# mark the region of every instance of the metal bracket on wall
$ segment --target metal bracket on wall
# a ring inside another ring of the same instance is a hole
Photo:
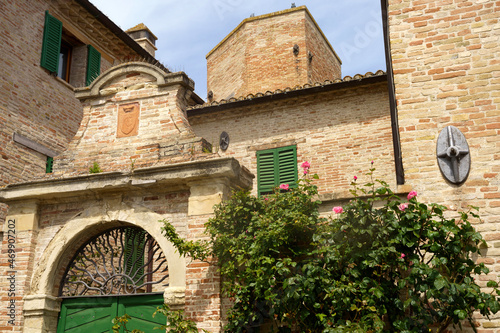
[[[40,153],[50,157],[54,157],[58,155],[59,154],[45,146],[38,143],[18,133],[14,132],[13,135],[13,141],[27,147]]]
[[[220,149],[224,151],[227,150],[227,149],[229,145],[229,140],[230,142],[229,136],[227,132],[223,131],[220,135],[219,145]]]
[[[437,143],[437,158],[441,173],[450,183],[459,184],[465,181],[468,176],[470,169],[471,160],[470,158],[469,147],[465,137],[458,128],[449,125],[440,132]]]

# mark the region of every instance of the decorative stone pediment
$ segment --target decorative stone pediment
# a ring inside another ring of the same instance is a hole
[[[160,86],[176,84],[180,84],[194,91],[194,82],[186,76],[184,72],[172,73],[168,73],[157,66],[143,62],[129,62],[113,67],[98,77],[90,86],[76,89],[76,97],[80,99],[93,98],[99,95],[107,95],[126,90],[137,90],[149,86]]]
[[[196,137],[187,120],[185,112],[194,88],[194,83],[183,72],[169,73],[157,66],[142,62],[131,62],[115,66],[99,76],[90,86],[76,89],[75,93],[83,105],[83,118],[79,130],[65,152],[54,159],[54,175],[65,175],[86,174],[96,162],[102,171],[130,171],[137,168],[154,166],[207,158],[212,147],[204,140]]]

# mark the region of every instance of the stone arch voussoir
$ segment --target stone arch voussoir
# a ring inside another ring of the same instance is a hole
[[[139,227],[145,230],[157,241],[167,260],[169,271],[169,289],[174,290],[176,294],[185,289],[185,259],[179,256],[174,247],[161,233],[161,223],[157,222],[162,219],[162,216],[144,207],[129,205],[119,202],[105,201],[100,205],[89,208],[66,223],[64,227],[58,231],[45,250],[35,268],[31,285],[31,295],[44,295],[57,296],[55,287],[60,270],[65,262],[63,258],[71,258],[76,250],[74,244],[81,244],[82,238],[87,239],[107,229],[122,225],[131,225]]]
[[[99,92],[105,86],[116,78],[128,73],[142,73],[147,74],[155,78],[156,80],[155,84],[160,85],[165,83],[165,77],[167,73],[158,67],[154,65],[148,63],[142,62],[128,62],[113,67],[108,70],[95,79],[90,86],[85,89],[89,90],[91,96],[96,96]]]

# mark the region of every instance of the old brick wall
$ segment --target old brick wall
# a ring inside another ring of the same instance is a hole
[[[186,258],[186,301],[185,312],[186,316],[195,321],[199,329],[204,329],[216,333],[221,331],[222,305],[220,276],[216,264],[212,265],[206,262],[196,261]],[[212,215],[189,216],[189,223],[187,233],[187,239],[195,241],[202,239],[209,239],[205,233],[205,224]]]
[[[249,22],[243,27],[249,31],[245,42],[247,55],[246,61],[247,65],[245,76],[246,85],[245,90],[240,92],[237,96],[269,90],[281,89],[307,83],[308,68],[305,35],[305,11],[297,11],[284,15],[280,15]],[[299,47],[299,54],[295,56],[292,49],[296,43]]]
[[[339,60],[305,7],[300,7],[246,19],[217,46],[207,56],[207,76],[208,90],[213,92],[213,100],[225,99],[279,89],[340,78],[341,73]],[[299,49],[296,56],[293,51],[294,45],[298,45]],[[309,51],[313,56],[312,61],[309,60]]]
[[[136,57],[136,53],[127,46],[93,17],[81,9],[76,2],[67,0],[48,1],[36,0],[28,2],[4,1],[0,4],[0,52],[2,56],[0,63],[0,186],[36,178],[44,175],[47,156],[13,141],[13,133],[17,133],[57,153],[61,153],[76,133],[82,118],[82,108],[79,102],[74,96],[73,88],[84,85],[86,54],[86,45],[76,48],[72,69],[75,75],[71,78],[73,86],[54,76],[40,66],[45,10],[63,21],[63,31],[84,44],[93,44],[101,53],[101,72],[105,71],[114,63]],[[85,24],[90,24],[101,33],[93,34],[85,31]],[[4,219],[6,207],[0,204],[0,225]]]
[[[469,205],[479,206],[481,219],[475,226],[489,243],[485,258],[479,258],[492,270],[487,279],[498,279],[500,238],[498,231],[500,218],[499,165],[500,142],[499,138],[500,120],[499,100],[500,76],[500,62],[497,57],[500,50],[500,2],[476,0],[425,1],[409,0],[390,0],[389,13],[390,35],[403,158],[407,183],[419,193],[419,200],[444,204],[453,210],[467,210]],[[436,142],[440,131],[451,124],[462,131],[468,141],[472,163],[468,179],[462,185],[454,185],[446,181],[439,171],[436,158]],[[482,322],[480,332],[500,332],[499,316],[494,316],[492,322]],[[482,279],[478,282],[484,286],[486,282]]]
[[[39,262],[47,247],[57,233],[73,218],[92,207],[102,205],[102,201],[84,200],[74,197],[58,203],[47,203],[40,205],[40,228],[38,232],[38,241],[33,250],[34,256],[34,263]],[[121,195],[120,200],[126,205],[131,204],[146,207],[152,211],[157,213],[174,225],[181,236],[186,237],[188,233],[187,201],[189,196],[189,191],[176,191],[172,192],[158,191],[148,191],[139,195],[132,193]],[[54,296],[58,296],[60,286],[65,270],[73,256],[79,248],[94,236],[108,228],[104,223],[99,231],[97,228],[76,243],[68,250],[68,256],[60,260],[58,273],[53,285]],[[147,221],[152,224],[160,224],[160,221]]]
[[[246,48],[246,44],[237,42],[240,40],[246,40],[247,30],[243,29],[237,31],[229,36],[223,43],[219,45],[215,51],[207,56],[207,92],[212,91],[214,100],[225,99],[238,96],[240,89],[245,89],[246,83],[244,75],[246,68],[246,62],[245,58]]]
[[[1,13],[0,26],[2,33],[0,35],[2,58],[0,62],[0,70],[2,74],[0,100],[0,116],[2,120],[0,149],[2,156],[0,167],[0,185],[22,181],[45,173],[45,156],[12,141],[13,132],[19,133],[60,153],[75,133],[81,119],[81,107],[78,101],[74,98],[72,89],[51,75],[39,65],[40,61],[45,12],[50,6],[43,1],[34,1],[29,4],[15,2],[4,2]]]
[[[24,296],[29,291],[32,271],[34,266],[34,256],[38,233],[37,231],[19,231],[14,227],[9,229],[15,233],[5,232],[2,242],[2,249],[0,256],[2,271],[0,278],[0,331],[5,332],[22,332],[23,323],[24,321],[23,315]],[[10,248],[15,254],[11,255]]]
[[[84,44],[91,44],[101,52],[101,71],[107,70],[112,64],[136,57],[136,53],[128,46],[76,3],[76,1],[62,0],[47,1],[41,0],[32,1],[1,1],[0,6],[0,85],[0,186],[30,180],[44,175],[47,156],[12,140],[14,132],[58,154],[64,151],[79,127],[82,117],[82,106],[74,95],[74,87],[83,85],[86,59],[86,45],[76,50],[72,70],[77,80],[70,84],[54,76],[40,66],[45,11],[63,21],[63,31]],[[5,274],[0,277],[0,332],[22,332],[22,323],[23,297],[28,290],[34,263],[34,249],[38,243],[38,231],[20,231],[16,236],[16,267],[15,298],[8,298],[10,285],[7,273],[9,255],[7,226],[4,227],[2,246],[0,257]],[[10,299],[16,299],[16,318],[15,325],[6,324],[9,319],[7,305]],[[7,206],[0,203],[0,225],[2,225],[7,214]],[[86,25],[93,27],[93,32],[86,31]]]
[[[308,75],[308,83],[322,82],[326,80],[332,80],[342,77],[341,70],[341,61],[337,54],[328,41],[321,30],[312,17],[313,16],[306,15],[305,28],[306,33],[305,37],[307,54],[306,57],[309,64]],[[313,57],[309,60],[310,55]]]
[[[166,164],[206,157],[203,153],[204,143],[201,138],[195,138],[187,123],[184,113],[192,88],[182,86],[182,81],[172,85],[160,86],[152,75],[132,70],[119,75],[99,88],[104,94],[90,98],[82,98],[84,113],[80,128],[66,151],[54,159],[54,176],[87,174],[95,162],[102,172],[117,171],[132,171],[136,168]],[[137,118],[121,121],[120,117],[127,114],[132,107]],[[144,63],[124,63],[117,71],[130,66],[150,66]],[[122,133],[121,130],[133,123],[134,129],[129,133]],[[184,73],[176,73],[169,76],[188,80]]]
[[[318,174],[320,178],[316,183],[319,187],[320,193],[331,198],[345,198],[355,175],[359,178],[357,182],[364,182],[368,180],[364,175],[370,167],[370,161],[374,160],[378,178],[385,179],[394,189],[396,185],[395,181],[389,109],[387,91],[387,83],[385,82],[358,87],[308,95],[264,103],[255,103],[251,106],[239,107],[236,102],[230,109],[201,115],[189,116],[189,120],[197,136],[201,136],[213,144],[219,155],[235,157],[255,175],[257,171],[256,151],[296,144],[299,165],[306,160],[311,163],[311,172]],[[229,148],[225,151],[217,150],[219,134],[225,130],[230,136]],[[255,194],[257,183],[256,178],[253,189]]]

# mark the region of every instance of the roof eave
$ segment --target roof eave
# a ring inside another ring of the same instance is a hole
[[[144,49],[133,39],[124,31],[119,27],[95,6],[87,0],[74,0],[92,15],[100,22],[119,38],[128,46],[146,60],[153,63],[158,61],[150,54]]]
[[[358,79],[352,79],[348,81],[335,82],[330,84],[315,85],[311,87],[294,90],[285,91],[278,93],[251,98],[240,99],[236,101],[225,102],[212,105],[207,105],[202,107],[192,108],[187,110],[188,117],[222,111],[232,108],[252,105],[290,98],[293,98],[318,93],[331,91],[350,88],[365,85],[374,84],[387,81],[387,73],[371,76]]]

